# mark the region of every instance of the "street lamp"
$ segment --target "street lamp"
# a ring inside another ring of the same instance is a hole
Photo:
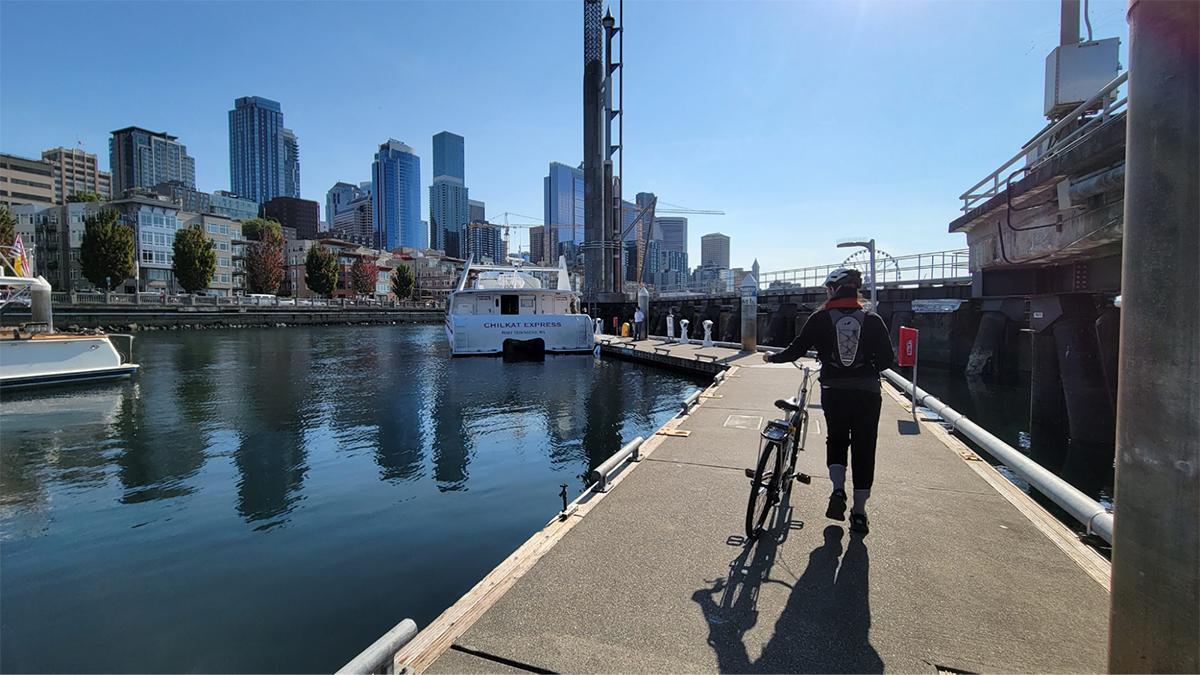
[[[876,269],[875,260],[876,244],[874,238],[867,241],[856,241],[850,240],[839,242],[837,248],[860,247],[868,249],[870,259],[870,282],[871,310],[878,312],[878,300],[876,288]]]

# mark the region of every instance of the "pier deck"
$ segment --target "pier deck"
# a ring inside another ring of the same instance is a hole
[[[652,361],[655,354],[685,360],[707,352],[730,371],[689,413],[664,426],[692,432],[687,437],[658,435],[647,441],[645,459],[622,469],[608,493],[584,495],[574,515],[553,521],[396,655],[395,666],[430,673],[535,672],[1100,672],[1106,668],[1109,598],[1106,562],[935,423],[923,422],[918,435],[902,423],[911,419],[904,400],[884,385],[875,486],[868,506],[872,532],[864,537],[823,516],[830,487],[824,467],[824,417],[815,398],[808,444],[797,466],[814,477],[811,485],[796,484],[759,542],[749,547],[741,540],[749,483],[743,471],[754,464],[762,422],[779,416],[771,402],[796,394],[800,371],[788,364],[764,364],[760,356],[727,349],[672,345],[649,339],[624,357]]]

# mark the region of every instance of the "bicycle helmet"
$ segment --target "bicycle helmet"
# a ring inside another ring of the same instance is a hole
[[[829,273],[822,285],[835,288],[835,289],[848,284],[856,288],[861,288],[862,284],[862,275],[859,270],[851,268],[839,268]]]

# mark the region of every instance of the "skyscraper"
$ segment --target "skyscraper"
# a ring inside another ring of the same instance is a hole
[[[701,267],[715,267],[729,269],[730,265],[730,237],[719,233],[713,233],[702,236],[701,241]]]
[[[465,185],[465,143],[463,137],[449,132],[441,132],[433,137],[434,167],[434,179],[430,189],[430,247],[445,252],[449,257],[466,258],[466,227],[469,218],[468,199],[468,190]]]
[[[327,191],[326,201],[325,218],[330,227],[334,224],[337,214],[346,209],[351,202],[365,195],[369,194],[370,190],[365,189],[357,185],[340,181]]]
[[[300,197],[298,146],[297,136],[283,126],[283,116],[279,102],[256,96],[236,98],[235,108],[229,112],[230,162],[231,190],[241,196],[261,204],[277,196]]]
[[[556,260],[560,253],[558,244],[564,242],[572,242],[578,245],[583,243],[584,235],[585,202],[584,195],[584,174],[582,169],[573,167],[557,162],[550,162],[548,175],[544,178],[544,223],[547,235],[544,254],[548,260]]]
[[[684,217],[656,217],[655,222],[662,236],[662,250],[678,252],[686,255],[687,251],[688,220]]]
[[[127,190],[135,188],[151,188],[157,184],[169,181],[178,181],[186,187],[195,188],[195,163],[193,158],[187,155],[186,147],[177,142],[177,137],[149,131],[138,127],[128,127],[113,132],[110,141],[110,167],[112,171],[112,192],[114,197],[118,197]]]
[[[372,166],[374,232],[378,249],[391,250],[401,246],[421,248],[425,243],[421,230],[419,191],[420,177],[420,161],[413,148],[393,139],[380,145]]]

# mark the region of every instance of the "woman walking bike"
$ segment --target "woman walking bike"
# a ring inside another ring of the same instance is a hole
[[[862,280],[861,272],[853,269],[836,269],[824,281],[828,299],[821,309],[811,315],[791,345],[781,352],[764,354],[764,361],[778,363],[794,361],[815,347],[820,362],[821,406],[825,416],[827,429],[827,465],[833,489],[825,516],[837,520],[844,520],[847,501],[845,488],[847,464],[852,470],[854,498],[850,516],[850,530],[865,534],[870,530],[865,505],[870,496],[874,478],[877,433],[881,404],[879,372],[892,367],[895,358],[887,327],[878,314],[863,309],[859,297]]]

